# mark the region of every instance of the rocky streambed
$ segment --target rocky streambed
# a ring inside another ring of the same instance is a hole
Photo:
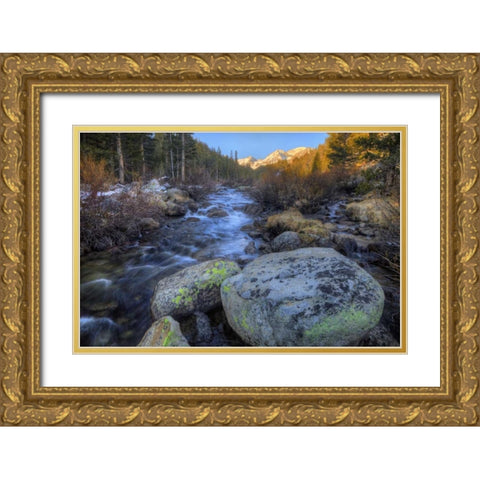
[[[345,199],[327,203],[314,215],[305,216],[295,209],[266,217],[246,191],[222,187],[198,204],[170,200],[170,209],[180,204],[183,212],[160,225],[151,224],[136,243],[107,251],[83,255],[81,261],[81,346],[148,346],[337,345],[397,345],[399,340],[399,283],[380,262],[377,250],[383,248],[373,225],[380,220],[368,217],[361,205],[356,212],[348,212],[352,202]]]

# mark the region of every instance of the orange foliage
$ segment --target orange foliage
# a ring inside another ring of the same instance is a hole
[[[330,196],[344,187],[352,171],[342,168],[335,167],[323,173],[316,171],[308,174],[304,169],[285,168],[279,171],[275,168],[271,167],[265,171],[256,185],[256,195],[258,200],[267,205],[277,208],[287,208],[291,206],[296,206],[305,212],[314,211],[326,197]]]
[[[105,160],[96,161],[90,156],[82,156],[80,163],[80,179],[82,184],[89,187],[91,197],[95,198],[98,192],[103,190],[113,183],[113,175],[108,170]]]

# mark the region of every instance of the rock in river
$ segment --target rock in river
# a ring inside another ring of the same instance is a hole
[[[181,216],[185,215],[188,209],[187,209],[186,205],[181,203],[177,203],[173,201],[167,201],[165,205],[165,215],[170,216]]]
[[[173,201],[177,203],[188,203],[192,200],[188,192],[185,191],[177,188],[172,188],[166,191],[166,199],[169,201]]]
[[[275,253],[262,256],[248,264],[240,274],[231,277],[223,282],[221,292],[222,302],[229,324],[246,343],[257,346],[335,346],[356,345],[365,333],[379,322],[384,306],[384,293],[378,282],[354,262],[330,248],[306,248],[287,252]]]
[[[235,262],[216,259],[188,267],[173,275],[161,279],[156,285],[151,304],[151,309],[154,319],[159,319],[167,315],[177,318],[189,315],[196,311],[206,312],[221,305],[220,290],[220,285],[227,278],[240,272],[240,268]]]
[[[256,253],[257,249],[256,248],[255,243],[252,239],[247,245],[244,250],[245,253],[251,255]]]
[[[228,214],[224,209],[216,207],[211,207],[207,212],[207,217],[211,217],[209,218],[216,217],[224,217],[228,216]]]
[[[193,210],[197,208],[196,202],[192,199],[187,191],[182,190],[175,188],[171,188],[164,193],[165,201],[165,205],[164,209],[167,216],[182,216],[186,213],[189,208]]]
[[[180,329],[179,323],[169,316],[160,319],[153,323],[138,345],[140,347],[167,347],[190,346],[183,335]]]
[[[399,219],[399,208],[393,200],[380,198],[369,198],[359,202],[355,202],[349,203],[346,207],[346,215],[356,221],[383,226],[386,227],[393,223],[398,223]]]
[[[276,252],[292,250],[300,248],[302,242],[298,233],[289,231],[285,231],[276,237],[274,239],[271,243],[272,250]]]

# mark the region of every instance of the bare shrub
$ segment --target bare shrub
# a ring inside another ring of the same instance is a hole
[[[306,176],[293,171],[268,169],[263,174],[260,179],[256,184],[253,193],[256,200],[266,207],[278,208],[285,209],[298,204],[303,212],[315,211],[325,199],[342,191],[347,190],[351,176],[351,172],[344,168],[336,167],[325,173],[316,172]]]
[[[207,195],[211,193],[215,190],[216,186],[215,181],[214,183],[210,178],[209,182],[204,180],[201,184],[197,184],[181,185],[181,188],[186,191],[195,202],[198,202],[204,199]]]
[[[95,198],[82,202],[80,218],[80,237],[83,254],[92,251],[101,251],[116,246],[123,245],[139,237],[145,226],[144,218],[151,218],[161,223],[163,213],[158,206],[152,205],[144,194],[135,194],[123,193],[123,194],[105,199]]]
[[[381,242],[378,248],[374,249],[374,253],[379,263],[390,272],[392,279],[399,281],[401,272],[401,253],[400,248],[401,242],[400,207],[398,203],[389,202],[389,213],[391,216],[391,222],[387,225],[378,228],[377,234]]]

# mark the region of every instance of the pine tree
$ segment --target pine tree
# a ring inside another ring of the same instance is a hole
[[[376,167],[377,175],[387,188],[391,188],[399,184],[400,176],[400,134],[397,132],[386,133],[382,132],[380,133],[372,133],[355,139],[355,144],[358,149],[362,151],[362,157],[367,162]]]
[[[182,183],[185,183],[185,134],[181,132],[181,179]]]
[[[349,133],[333,133],[328,136],[326,143],[327,149],[327,155],[332,165],[347,166],[351,162],[352,158],[352,153],[351,148],[348,143],[349,138],[351,134]]]

